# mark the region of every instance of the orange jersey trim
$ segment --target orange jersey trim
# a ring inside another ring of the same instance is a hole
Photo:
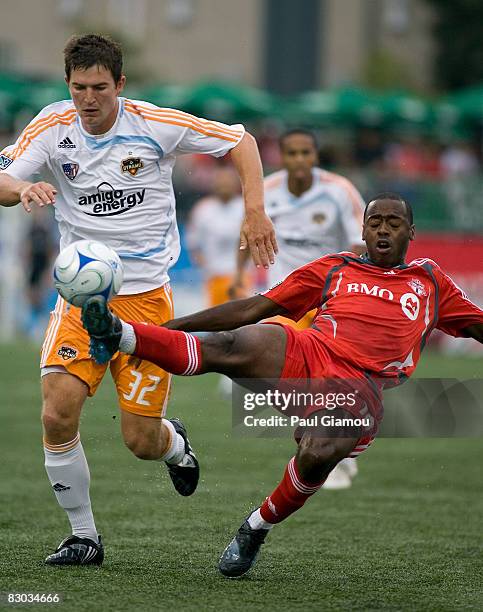
[[[45,118],[34,123],[25,130],[17,146],[9,156],[14,159],[20,156],[37,136],[49,128],[59,124],[69,125],[75,121],[77,113],[74,108],[62,114],[53,113]]]
[[[356,217],[362,222],[363,213],[361,209],[360,202],[359,198],[357,196],[358,192],[349,180],[342,176],[326,171],[321,171],[320,176],[321,180],[327,182],[333,182],[339,185],[345,189],[348,193],[352,204],[353,211]]]
[[[212,121],[207,120],[176,109],[162,108],[150,108],[140,104],[134,104],[131,100],[126,100],[127,105],[134,109],[138,109],[149,114],[170,117],[180,119],[180,120],[193,122],[203,128],[210,128],[230,136],[240,136],[241,132],[238,130],[233,130],[226,127],[223,127]]]
[[[285,178],[282,174],[282,176],[267,177],[264,181],[264,190],[268,191],[276,188],[280,186]]]
[[[199,121],[193,121],[180,115],[178,116],[168,114],[166,115],[162,114],[156,115],[153,113],[143,110],[138,107],[125,105],[125,110],[133,114],[139,115],[146,119],[166,124],[175,125],[192,129],[204,135],[213,137],[232,142],[237,142],[242,134],[242,132],[234,132],[228,135],[224,129],[216,127],[212,128],[210,122],[207,122],[206,128]]]

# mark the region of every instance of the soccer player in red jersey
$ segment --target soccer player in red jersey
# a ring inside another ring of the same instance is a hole
[[[296,270],[278,285],[261,295],[231,302],[169,322],[161,327],[122,322],[110,312],[103,298],[93,297],[83,307],[83,322],[91,337],[91,354],[98,361],[106,361],[118,350],[146,359],[175,374],[192,375],[215,371],[233,378],[350,381],[353,386],[360,382],[361,399],[352,405],[330,411],[334,417],[360,417],[370,413],[370,428],[353,427],[335,435],[322,425],[297,432],[298,450],[287,466],[281,482],[257,509],[252,512],[223,553],[219,563],[221,573],[230,577],[241,576],[250,569],[269,530],[297,510],[319,489],[334,466],[345,457],[356,456],[370,445],[377,431],[377,424],[382,418],[381,389],[401,382],[412,374],[428,336],[435,327],[453,336],[473,338],[483,343],[483,313],[431,259],[420,259],[405,263],[407,249],[415,234],[411,207],[397,195],[385,194],[368,203],[364,216],[363,235],[368,253],[360,258],[348,252],[324,256]],[[278,324],[252,325],[266,318],[281,315],[296,320],[315,307],[317,311],[312,328],[300,331]],[[194,331],[221,332],[199,338],[189,333]],[[304,415],[322,414],[319,407],[310,406]]]

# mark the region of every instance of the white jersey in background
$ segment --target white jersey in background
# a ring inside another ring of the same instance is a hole
[[[364,245],[361,238],[364,204],[362,197],[350,181],[339,175],[317,168],[312,168],[313,182],[311,188],[298,197],[288,191],[288,170],[281,170],[266,177],[264,187],[266,210],[274,225],[280,250],[274,264],[269,270],[268,285],[272,286],[287,276],[295,269],[327,254],[349,249],[353,245]]]
[[[203,259],[202,269],[205,277],[233,275],[236,268],[236,259],[240,236],[240,228],[244,215],[244,206],[242,196],[236,196],[226,203],[221,202],[216,196],[210,196],[200,200],[193,208],[190,217],[187,234],[187,245],[189,249],[199,251]]]
[[[169,280],[168,270],[178,259],[180,248],[172,183],[172,171],[177,155],[195,152],[223,156],[239,142],[245,133],[242,125],[229,126],[213,121],[208,121],[177,110],[157,107],[149,103],[119,98],[118,117],[110,131],[98,136],[91,135],[84,130],[72,101],[61,101],[44,108],[22,133],[15,144],[6,148],[0,156],[0,168],[14,178],[26,180],[36,172],[58,189],[54,210],[61,236],[61,249],[79,239],[94,239],[105,243],[118,252],[124,264],[124,281],[121,294],[135,294],[158,288]]]

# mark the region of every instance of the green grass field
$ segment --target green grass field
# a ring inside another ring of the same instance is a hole
[[[96,398],[87,403],[82,422],[82,438],[91,469],[91,494],[98,527],[106,544],[106,559],[102,568],[46,568],[42,560],[69,531],[67,520],[54,498],[43,467],[36,350],[28,345],[1,346],[1,367],[0,592],[59,593],[64,602],[41,609],[121,611],[154,610],[292,610],[374,610],[447,611],[483,609],[482,483],[483,449],[482,439],[380,439],[359,460],[360,473],[349,491],[318,493],[302,510],[272,532],[255,569],[245,579],[234,581],[223,579],[216,570],[217,558],[247,513],[273,489],[294,449],[292,441],[231,438],[231,407],[217,397],[217,377],[177,380],[169,414],[184,417],[202,464],[202,479],[196,495],[185,500],[175,493],[162,465],[135,459],[121,443],[117,413],[110,383],[106,381]],[[427,376],[483,376],[483,361],[426,356],[418,372]]]

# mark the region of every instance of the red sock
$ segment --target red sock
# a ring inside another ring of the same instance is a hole
[[[171,373],[179,375],[190,375],[199,374],[201,367],[201,349],[200,340],[194,335],[184,332],[147,324],[130,322],[134,329],[136,337],[136,347],[134,355],[152,362]]]
[[[313,495],[324,483],[325,479],[318,483],[308,483],[303,481],[299,475],[296,466],[295,457],[293,457],[288,464],[285,470],[283,479],[269,497],[267,497],[261,506],[260,513],[263,519],[268,522],[275,524],[281,522],[304,505],[307,499]]]

